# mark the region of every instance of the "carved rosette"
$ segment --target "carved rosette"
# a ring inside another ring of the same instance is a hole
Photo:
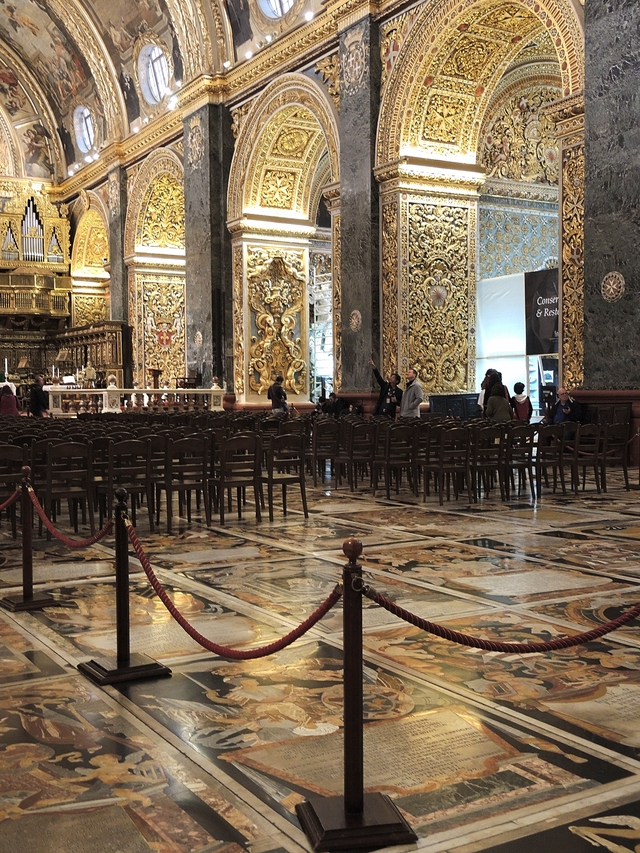
[[[571,387],[581,386],[584,378],[584,176],[584,144],[581,142],[563,149],[562,156],[562,201],[561,234],[562,264],[561,270],[562,286],[562,379],[564,385]]]
[[[284,388],[295,395],[303,393],[306,387],[307,365],[303,356],[306,351],[304,313],[306,302],[306,279],[304,269],[304,253],[287,251],[273,247],[268,249],[250,247],[247,256],[247,295],[250,312],[251,334],[248,356],[248,386],[250,390],[262,394],[266,392],[277,374],[284,376]]]
[[[381,279],[382,301],[382,361],[383,375],[387,376],[397,370],[398,349],[398,202],[394,200],[382,204],[382,272]]]
[[[234,361],[234,390],[237,395],[243,395],[245,390],[244,371],[244,299],[243,276],[243,249],[241,245],[234,245],[233,250],[233,339]]]
[[[475,274],[470,258],[475,258],[473,202],[464,202],[410,198],[400,206],[405,220],[401,227],[401,238],[406,244],[407,263],[402,265],[401,282],[401,362],[403,369],[411,366],[419,370],[421,381],[426,392],[466,391],[474,372],[470,360],[470,331],[474,322]]]
[[[343,381],[342,358],[342,293],[341,270],[341,216],[335,213],[332,217],[333,247],[333,302],[334,344],[334,391],[341,391]]]

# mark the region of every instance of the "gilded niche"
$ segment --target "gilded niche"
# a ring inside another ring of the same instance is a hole
[[[469,211],[467,207],[420,202],[408,204],[409,226],[409,270],[405,297],[408,303],[409,330],[407,340],[409,364],[418,367],[424,390],[430,392],[459,391],[467,387],[469,308],[468,224]]]
[[[182,183],[173,175],[163,171],[155,178],[148,189],[144,208],[141,238],[141,245],[164,248],[185,248],[185,220],[184,195]]]
[[[233,250],[233,328],[234,350],[234,390],[236,394],[244,394],[245,387],[244,378],[244,309],[243,286],[243,250],[241,245],[234,245]]]
[[[184,279],[180,276],[168,276],[136,275],[136,281],[142,301],[143,315],[144,356],[145,368],[157,368],[162,371],[161,378],[163,383],[173,384],[176,377],[185,376],[185,294]]]
[[[544,107],[558,99],[559,91],[552,87],[529,87],[506,102],[490,125],[483,144],[482,161],[488,176],[516,181],[554,185],[558,183],[559,154],[555,122],[542,111]]]
[[[307,366],[303,356],[303,309],[305,302],[306,282],[302,267],[302,256],[290,253],[268,256],[264,250],[254,250],[248,258],[248,300],[251,313],[252,332],[249,350],[248,372],[250,389],[260,394],[265,393],[278,373],[283,376],[285,389],[296,394],[304,393],[307,370]]]
[[[343,383],[342,350],[342,290],[341,267],[341,217],[339,213],[332,216],[333,244],[333,256],[332,260],[333,270],[333,306],[334,338],[334,391],[341,391]]]

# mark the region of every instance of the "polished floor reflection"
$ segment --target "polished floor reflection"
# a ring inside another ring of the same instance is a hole
[[[131,552],[131,646],[171,667],[173,677],[99,689],[76,671],[77,663],[115,650],[115,610],[112,539],[77,554],[54,541],[35,540],[35,583],[54,597],[54,605],[39,612],[0,615],[0,852],[37,853],[47,850],[192,853],[226,850],[277,853],[310,849],[295,816],[295,805],[310,795],[332,796],[342,789],[342,615],[340,604],[303,638],[272,656],[245,662],[222,659],[200,648],[168,615]],[[390,501],[359,491],[310,489],[310,518],[306,521],[294,499],[289,514],[257,524],[251,512],[208,530],[199,518],[151,535],[140,512],[138,534],[158,575],[177,607],[200,632],[218,644],[246,648],[264,645],[289,632],[329,594],[341,576],[343,539],[354,535],[365,544],[361,561],[369,584],[406,609],[465,633],[517,642],[547,640],[603,624],[640,600],[640,508],[637,491],[627,492],[613,475],[606,495],[587,490],[577,497],[548,494],[536,505],[522,492],[506,504],[486,498],[470,507],[463,499],[440,506],[433,496],[424,504],[404,489]],[[366,787],[390,795],[419,836],[418,847],[433,853],[500,853],[634,851],[640,843],[640,642],[637,621],[597,641],[564,651],[524,656],[483,652],[439,640],[364,600],[364,698]],[[0,531],[0,596],[19,590],[21,554],[4,517]]]

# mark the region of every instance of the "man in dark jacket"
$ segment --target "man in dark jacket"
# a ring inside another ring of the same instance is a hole
[[[41,375],[36,375],[34,379],[34,384],[31,386],[29,404],[29,411],[32,416],[37,417],[44,417],[49,415],[49,405],[48,394],[43,390],[44,382],[44,377]]]
[[[282,375],[277,375],[274,382],[268,390],[268,397],[271,401],[272,405],[272,411],[277,412],[282,412],[287,411],[288,405],[286,401],[287,396],[282,384],[284,380]]]
[[[395,419],[397,408],[401,402],[403,391],[399,388],[399,384],[401,377],[396,373],[391,373],[388,381],[385,381],[377,369],[375,364],[372,359],[369,359],[369,366],[373,368],[374,375],[380,387],[380,394],[376,405],[373,412],[374,415],[381,415]]]
[[[581,404],[577,401],[572,399],[564,388],[558,389],[558,400],[544,419],[543,422],[551,424],[561,423],[565,421],[574,422],[581,422],[583,418],[583,410]]]

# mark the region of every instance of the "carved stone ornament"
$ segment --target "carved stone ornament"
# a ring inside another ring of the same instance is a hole
[[[349,320],[349,326],[352,331],[357,332],[361,330],[362,326],[362,316],[360,310],[353,310],[350,315]]]
[[[364,88],[369,61],[369,47],[364,26],[352,28],[354,29],[345,34],[341,60],[342,88],[345,95],[355,95]]]
[[[613,303],[619,301],[626,291],[626,285],[625,280],[622,274],[616,271],[611,271],[604,276],[601,282],[601,293],[604,300]]]
[[[200,169],[205,152],[204,135],[201,116],[194,116],[189,121],[188,148],[188,160],[189,166],[194,169]]]
[[[118,176],[115,172],[109,173],[108,184],[108,206],[110,215],[113,219],[118,215],[119,207],[119,181]]]
[[[323,82],[327,87],[327,92],[332,99],[338,112],[340,108],[340,72],[338,54],[333,55],[319,60],[315,67],[316,72],[321,74]]]

